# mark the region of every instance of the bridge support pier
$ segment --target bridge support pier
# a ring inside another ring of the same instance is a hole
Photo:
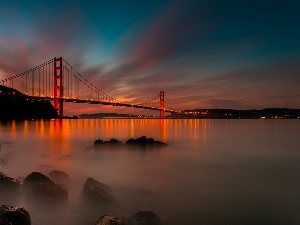
[[[60,58],[54,58],[54,97],[53,104],[55,109],[60,117],[64,116],[63,115],[63,74],[62,61],[62,57],[58,57]]]
[[[165,111],[163,110],[165,110],[164,101],[164,91],[160,91],[160,96],[159,94],[160,100],[160,107],[159,105],[160,111],[160,118],[164,118],[165,114],[164,116]]]

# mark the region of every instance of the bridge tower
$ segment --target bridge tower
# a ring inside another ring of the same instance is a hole
[[[159,105],[160,111],[160,118],[164,118],[164,113],[165,113],[164,109],[165,111],[164,100],[164,91],[160,91],[160,96],[159,94],[160,102],[160,107]]]
[[[54,61],[54,98],[53,102],[55,110],[58,112],[59,117],[62,117],[63,115],[63,74],[62,61],[62,57],[56,58],[55,56]]]

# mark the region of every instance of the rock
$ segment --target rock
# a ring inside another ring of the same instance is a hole
[[[102,215],[104,216],[101,216],[95,224],[96,225],[124,225],[124,223],[119,219],[115,217],[107,215]]]
[[[158,147],[167,146],[167,144],[153,139],[154,138],[148,138],[145,136],[141,136],[141,137],[136,139],[132,139],[132,138],[126,141],[127,146],[128,145],[139,146],[147,146],[152,147],[150,146]]]
[[[0,214],[0,225],[12,225],[5,217]]]
[[[40,201],[44,201],[59,202],[67,200],[68,196],[68,194],[67,190],[54,183],[37,183],[27,194],[27,198],[29,198],[32,200]]]
[[[125,144],[128,146],[132,146],[149,147],[160,147],[167,146],[167,144],[157,140],[155,140],[152,138],[148,138],[145,136],[141,136],[140,138],[134,139],[131,138],[127,140]],[[111,139],[108,141],[104,141],[100,139],[94,141],[94,146],[98,147],[106,145],[113,146],[122,146],[123,143],[116,139]]]
[[[119,145],[123,144],[123,143],[116,139],[113,138],[108,141],[104,141],[100,139],[94,141],[94,145],[96,146],[107,145],[112,146]]]
[[[37,172],[33,172],[24,179],[24,186],[27,190],[27,192],[26,196],[28,200],[39,201],[45,201],[58,202],[65,201],[68,197],[68,191],[59,185],[54,183],[51,179],[46,176],[42,174]]]
[[[99,145],[104,143],[104,141],[100,139],[94,141],[94,145]]]
[[[136,140],[131,138],[129,139],[124,143],[129,144],[135,144],[136,142]]]
[[[96,180],[92,178],[88,178],[85,183],[83,187],[83,189],[81,193],[84,198],[88,200],[104,203],[114,202],[114,198],[111,194],[111,188],[104,184],[99,182]]]
[[[43,174],[38,172],[33,172],[25,178],[23,182],[25,188],[31,188],[35,186],[36,184],[41,183],[47,183],[54,184],[54,182],[49,178]]]
[[[111,141],[106,141],[103,143],[115,144],[119,144],[123,143],[118,140],[113,138],[111,139],[109,140]]]
[[[29,213],[23,208],[5,205],[0,204],[0,213],[7,221],[4,220],[3,218],[3,222],[4,221],[3,225],[9,224],[14,225],[31,225],[31,219]],[[10,223],[7,223],[7,222],[8,221]],[[1,225],[3,224],[1,223],[0,223]],[[1,217],[0,220],[1,222]]]
[[[2,173],[0,173],[0,192],[7,192],[7,191],[11,192],[20,191],[21,185],[21,183],[17,180],[13,178],[9,177]]]
[[[20,176],[15,179],[21,183],[23,183],[23,182],[25,178],[21,176]]]
[[[160,220],[155,213],[149,210],[141,210],[131,215],[126,219],[124,224],[127,225],[162,225],[161,221]]]
[[[22,192],[21,191],[21,182],[13,178],[9,177],[4,174],[0,172],[0,203],[6,202],[4,203],[8,204],[12,204],[12,205],[16,204],[21,196]]]
[[[48,175],[55,183],[59,184],[61,184],[65,185],[70,183],[71,181],[71,179],[69,175],[62,171],[56,170],[51,171]]]

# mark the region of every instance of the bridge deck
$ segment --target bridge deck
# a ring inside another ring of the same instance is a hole
[[[87,99],[66,98],[56,98],[49,96],[35,96],[21,95],[1,94],[0,93],[0,97],[4,97],[10,99],[19,99],[31,101],[35,101],[46,100],[51,101],[58,100],[62,100],[65,102],[79,103],[96,104],[109,105],[116,106],[120,106],[138,108],[152,110],[158,111],[162,111],[160,108],[156,107],[145,106],[138,104],[134,104],[118,102],[108,101],[99,100]],[[166,109],[163,111],[172,113],[177,111]]]

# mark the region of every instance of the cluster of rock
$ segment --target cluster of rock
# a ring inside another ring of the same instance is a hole
[[[126,146],[130,146],[149,147],[160,147],[167,146],[167,144],[163,142],[156,140],[155,140],[152,138],[147,138],[146,136],[142,136],[136,139],[128,139],[125,143]],[[94,141],[94,146],[98,146],[97,147],[105,145],[114,146],[118,146],[123,144],[122,142],[116,139],[111,139],[108,141],[104,141],[100,139]]]
[[[61,171],[55,170],[48,174],[50,177],[38,172],[33,172],[23,179],[23,183],[0,172],[0,193],[12,193],[14,197],[21,194],[25,194],[25,199],[31,202],[37,202],[60,203],[68,200],[68,190],[66,188],[71,180],[69,175]],[[112,194],[112,188],[92,178],[87,178],[87,179],[83,186],[81,193],[82,199],[91,202],[97,203],[97,205],[102,204],[112,204],[116,202],[115,198]],[[106,215],[101,216],[95,225],[161,225],[160,219],[151,211],[138,211],[138,212],[126,217],[119,219],[115,217]],[[23,208],[0,204],[0,225],[31,225],[31,219],[29,213]]]
[[[56,202],[64,201],[68,199],[68,192],[67,188],[69,183],[71,180],[69,175],[61,171],[55,170],[49,173],[49,177],[41,173],[37,172],[33,172],[26,177],[23,181],[23,184],[19,181],[13,178],[9,177],[2,173],[0,173],[0,192],[5,193],[13,193],[14,195],[21,192],[25,194],[26,200],[33,201],[41,201],[45,202],[49,201]],[[81,193],[82,197],[87,200],[100,202],[103,203],[112,202],[115,200],[112,194],[112,189],[106,185],[92,178],[87,178],[87,179],[83,186]]]

